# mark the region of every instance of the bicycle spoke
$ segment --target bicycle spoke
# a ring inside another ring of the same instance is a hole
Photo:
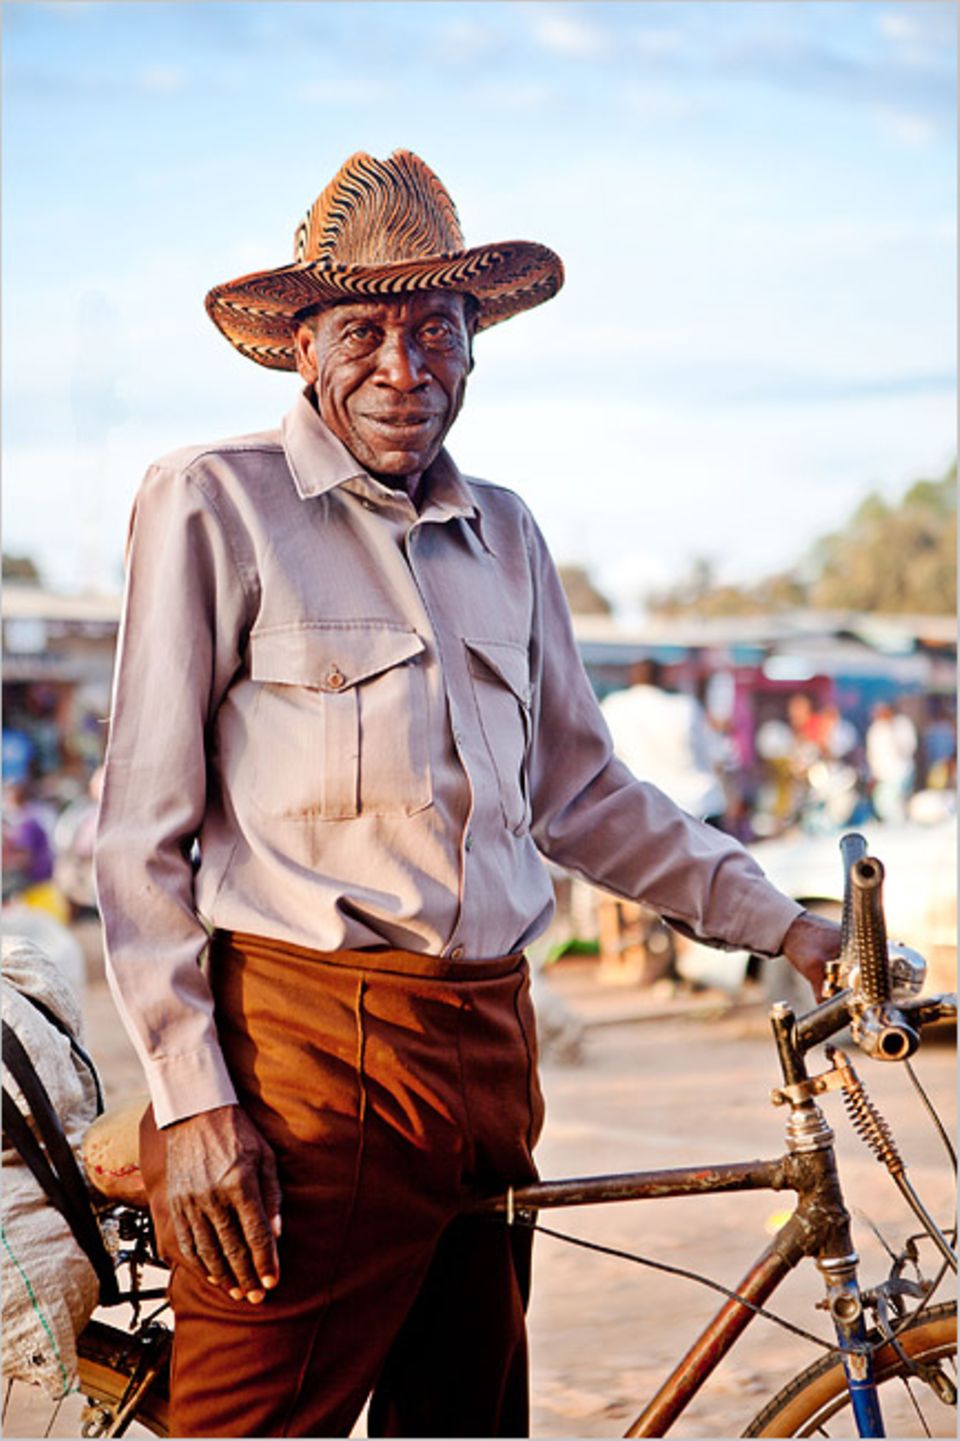
[[[913,1407],[915,1413],[926,1436],[931,1438],[932,1434],[929,1428],[910,1382],[910,1378],[905,1376],[901,1378],[903,1386],[907,1393]]]

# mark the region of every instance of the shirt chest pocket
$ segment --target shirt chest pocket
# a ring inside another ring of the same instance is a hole
[[[250,735],[254,757],[253,792],[258,807],[273,816],[292,819],[342,820],[362,815],[411,815],[432,804],[432,789],[428,745],[428,708],[423,639],[412,630],[359,622],[274,629],[250,635],[250,675],[258,687]]]
[[[514,642],[465,639],[470,676],[481,730],[497,780],[501,807],[505,823],[514,833],[521,833],[529,828],[531,818],[526,771],[526,758],[530,740],[530,712],[531,694],[528,653],[524,646]]]

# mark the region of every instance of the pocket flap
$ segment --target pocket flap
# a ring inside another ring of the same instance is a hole
[[[529,660],[526,648],[517,643],[491,640],[477,640],[464,638],[464,642],[472,658],[476,657],[504,683],[524,706],[530,706],[531,688],[529,677]]]
[[[425,643],[415,631],[381,625],[350,622],[291,626],[250,634],[250,676],[256,681],[309,687],[332,693],[338,693],[383,671],[407,661],[425,650]]]

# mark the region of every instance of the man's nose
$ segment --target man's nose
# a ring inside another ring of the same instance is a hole
[[[414,338],[401,335],[388,336],[384,338],[378,357],[377,376],[393,388],[402,391],[412,391],[424,383],[429,377],[422,353]]]

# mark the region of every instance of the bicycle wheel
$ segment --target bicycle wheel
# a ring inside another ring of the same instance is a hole
[[[926,1309],[897,1334],[898,1343],[914,1365],[926,1373],[925,1379],[913,1373],[889,1343],[879,1344],[874,1357],[882,1412],[887,1434],[898,1437],[925,1436],[954,1437],[956,1433],[956,1306],[952,1303]],[[753,1420],[743,1434],[747,1437],[783,1437],[820,1435],[830,1437],[853,1437],[857,1435],[841,1363],[827,1355],[790,1381]],[[875,1331],[869,1338],[877,1344],[881,1340]]]
[[[97,1321],[91,1321],[78,1338],[79,1377],[77,1389],[95,1405],[86,1414],[85,1436],[105,1435],[120,1403],[125,1401],[132,1377],[138,1365],[138,1342],[136,1337]],[[168,1436],[168,1379],[165,1368],[137,1405],[130,1422],[131,1432],[141,1428],[157,1436]],[[103,1413],[97,1413],[97,1407],[104,1407]]]

